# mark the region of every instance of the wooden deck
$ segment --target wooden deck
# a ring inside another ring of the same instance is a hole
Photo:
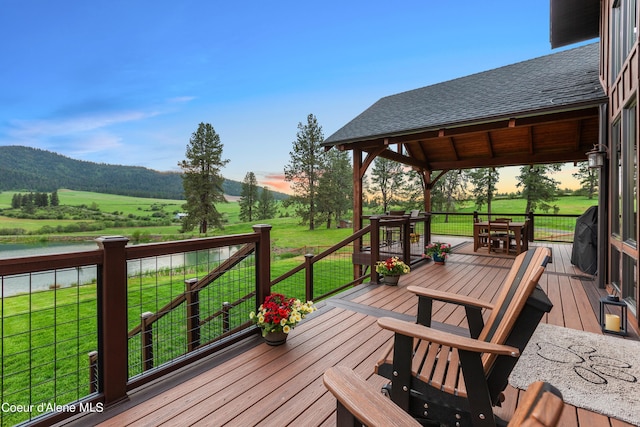
[[[72,425],[130,426],[185,425],[216,426],[220,425],[301,426],[335,426],[335,398],[323,387],[322,374],[333,365],[346,365],[368,379],[372,387],[379,388],[386,380],[373,374],[373,367],[382,347],[392,338],[392,334],[379,328],[376,323],[377,317],[386,316],[414,319],[418,300],[404,288],[409,285],[425,286],[471,295],[492,301],[512,261],[506,258],[453,254],[445,266],[423,264],[401,278],[399,286],[362,285],[320,304],[320,310],[293,330],[286,345],[270,348],[257,336],[214,356],[205,359],[196,366],[185,369],[131,394],[129,400],[109,408],[102,414],[93,414],[68,423]],[[601,332],[592,301],[601,293],[587,277],[570,264],[571,246],[553,244],[553,258],[540,282],[555,306],[542,321],[591,332]],[[560,426],[617,427],[629,424],[565,404]],[[444,328],[462,325],[464,314],[463,310],[434,305],[435,320],[444,323]],[[508,420],[515,409],[520,391],[509,387],[506,392],[506,400],[498,415]],[[637,332],[630,327],[631,336],[626,339],[638,339]]]

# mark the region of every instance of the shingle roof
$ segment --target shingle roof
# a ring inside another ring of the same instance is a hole
[[[514,118],[538,112],[568,110],[578,106],[595,105],[607,101],[599,80],[599,42],[588,45],[417,89],[382,98],[327,139],[325,145],[355,142],[374,138],[394,136],[426,130],[439,129],[503,118]]]

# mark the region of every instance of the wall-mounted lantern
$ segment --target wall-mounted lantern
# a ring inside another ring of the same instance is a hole
[[[603,145],[599,144],[595,144],[592,150],[586,153],[588,160],[588,168],[602,168],[605,164],[607,157],[607,147]]]

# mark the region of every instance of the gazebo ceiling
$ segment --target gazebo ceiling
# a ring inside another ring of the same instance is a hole
[[[586,160],[586,153],[599,141],[599,106],[606,103],[607,99],[599,82],[598,69],[598,43],[535,59],[439,84],[383,98],[327,139],[323,145],[344,150],[358,149],[428,171],[580,161]]]

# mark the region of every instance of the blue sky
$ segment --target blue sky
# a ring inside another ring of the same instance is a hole
[[[224,177],[241,181],[252,170],[263,186],[280,182],[298,127],[310,112],[316,115],[326,138],[381,97],[551,53],[548,0],[464,0],[456,2],[423,1],[264,1],[66,0],[0,0],[0,145],[24,145],[52,151],[77,159],[106,163],[142,166],[162,171],[177,170],[190,137],[200,122],[211,123],[219,134],[229,163],[223,170]]]

